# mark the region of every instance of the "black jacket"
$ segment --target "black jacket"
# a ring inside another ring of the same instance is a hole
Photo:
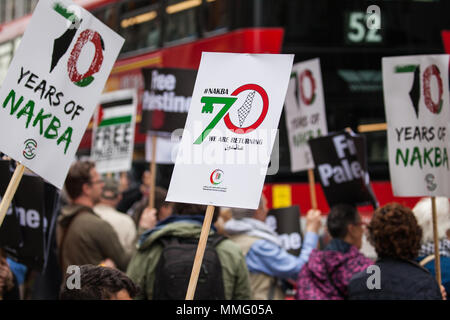
[[[381,258],[374,264],[380,268],[380,289],[369,289],[367,281],[370,276],[369,284],[374,283],[373,278],[376,275],[374,271],[368,273],[367,270],[354,275],[349,284],[349,299],[354,300],[442,300],[440,289],[436,280],[427,270],[416,263],[411,261],[389,258]]]

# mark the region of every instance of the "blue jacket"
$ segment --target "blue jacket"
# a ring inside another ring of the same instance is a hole
[[[299,256],[295,256],[290,254],[283,248],[274,243],[264,239],[258,240],[252,245],[246,256],[246,260],[249,271],[255,273],[259,273],[261,272],[271,276],[283,279],[292,279],[296,280],[299,273],[304,264],[307,263],[309,256],[313,249],[317,247],[318,239],[318,234],[311,232],[307,232],[303,243],[301,252]]]
[[[450,299],[450,257],[442,256],[440,256],[441,277],[442,283],[446,291],[447,295],[447,299]],[[434,259],[423,266],[435,277],[436,274],[435,269],[435,261]],[[425,258],[426,257],[420,257],[416,260],[419,262]]]

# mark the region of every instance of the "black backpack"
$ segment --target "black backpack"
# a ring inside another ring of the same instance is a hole
[[[158,239],[163,245],[163,250],[155,271],[155,280],[153,294],[153,300],[184,300],[186,295],[191,274],[198,243],[198,239],[190,238],[168,237]],[[207,242],[195,293],[194,300],[224,300],[225,298],[221,264],[215,248],[225,237],[218,235],[210,235]]]

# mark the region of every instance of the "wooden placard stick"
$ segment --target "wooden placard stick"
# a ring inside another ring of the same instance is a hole
[[[439,240],[437,226],[437,220],[436,203],[436,199],[433,195],[433,197],[431,197],[432,205],[432,221],[433,225],[434,245],[435,265],[436,275],[436,279],[439,285],[443,284],[442,283],[441,274],[440,260],[439,251]]]
[[[377,123],[375,124],[369,124],[359,125],[357,128],[358,132],[370,132],[379,131],[383,131],[387,130],[387,124],[385,123]]]
[[[308,169],[308,177],[310,192],[310,197],[312,208],[313,209],[317,209],[317,199],[315,187],[315,181],[314,170],[312,169]]]
[[[152,138],[152,157],[150,167],[150,171],[151,177],[149,195],[149,207],[154,209],[155,205],[155,191],[156,171],[156,152],[157,136],[153,135]]]
[[[1,226],[5,217],[7,211],[14,196],[25,170],[25,166],[19,163],[17,166],[9,183],[3,198],[2,199],[0,205],[0,226]]]
[[[211,205],[208,205],[206,211],[204,220],[196,253],[190,279],[186,296],[185,300],[193,300],[194,298],[196,288],[201,266],[206,246],[215,207]]]

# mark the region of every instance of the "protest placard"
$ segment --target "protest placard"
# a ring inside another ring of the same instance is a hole
[[[320,64],[320,59],[313,59],[295,64],[293,68],[285,100],[285,116],[289,145],[292,172],[302,171],[314,168],[314,164],[310,149],[307,141],[312,138],[326,135],[328,131],[327,126],[325,110],[325,105]]]
[[[280,240],[284,249],[291,254],[297,256],[300,254],[302,243],[302,238],[300,218],[300,210],[298,206],[292,206],[288,207],[273,209],[269,211],[266,219],[266,223],[277,233]]]
[[[207,53],[203,52],[187,119],[167,197],[168,201],[257,209],[275,137],[273,133],[277,129],[292,67],[293,55],[264,55],[217,53]]]
[[[130,170],[133,156],[134,140],[135,120],[137,101],[137,95],[136,90],[126,89],[103,94],[95,114],[94,119],[93,135],[91,153],[91,158],[96,164],[96,168],[99,173],[110,173]]]
[[[450,197],[450,179],[448,154],[449,140],[447,133],[450,120],[449,85],[448,73],[450,55],[419,55],[415,56],[387,57],[382,59],[383,84],[385,108],[388,132],[389,168],[394,196],[432,196],[432,205],[431,209],[435,248],[435,266],[437,282],[441,284],[441,278],[437,228],[437,217],[435,200],[436,196]]]
[[[357,206],[369,204],[375,208],[378,207],[377,201],[370,185],[367,162],[365,140],[364,136],[357,135],[351,132],[344,131],[330,134],[326,136],[308,140],[314,160],[316,172],[319,178],[328,203],[330,207],[336,204],[345,203]]]
[[[450,121],[448,79],[449,55],[420,55],[416,56],[407,56],[382,58],[384,98],[388,132],[389,168],[394,196],[450,196],[450,181],[448,153],[449,140],[448,135],[448,125]]]
[[[49,254],[51,237],[54,236],[59,198],[59,193],[54,186],[43,181],[43,179],[35,175],[25,174],[15,195],[14,200],[8,210],[4,222],[0,228],[0,246],[3,247],[9,256],[35,270],[42,270],[45,266]],[[0,160],[0,194],[4,193],[12,174],[12,169],[9,161]]]
[[[161,137],[157,137],[156,149],[155,156],[155,160],[157,164],[174,164],[176,157],[180,141],[178,139],[174,139]],[[153,155],[152,146],[152,142],[153,136],[147,134],[146,138],[145,151],[145,157],[146,161],[151,162]]]
[[[168,192],[166,201],[202,204],[208,204],[186,296],[187,301],[193,299],[215,206],[235,207],[255,209],[258,207],[267,170],[285,97],[294,55],[244,54],[203,52],[192,97],[191,103]],[[236,163],[236,157],[240,158],[240,162]]]
[[[0,143],[0,150],[36,173],[57,187],[62,188],[67,172],[103,89],[107,78],[123,44],[124,40],[86,10],[70,1],[64,0],[41,0],[37,5],[0,90],[0,136],[4,137]]]
[[[175,130],[180,128],[184,128],[197,73],[197,70],[169,68],[143,68],[143,74],[145,85],[145,89],[142,100],[142,113],[141,132],[154,135],[170,137],[171,133]]]

